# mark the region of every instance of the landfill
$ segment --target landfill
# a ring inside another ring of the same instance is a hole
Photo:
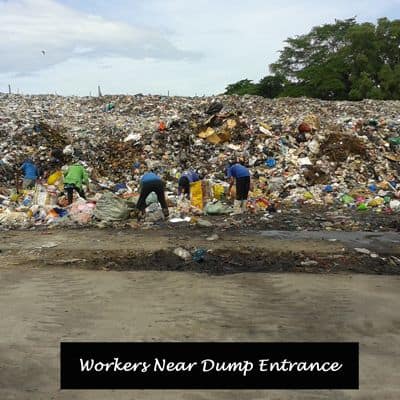
[[[232,214],[233,193],[229,193],[225,169],[231,160],[243,162],[251,172],[252,186],[247,203],[247,212],[254,220],[267,222],[277,214],[305,207],[318,207],[326,212],[392,215],[400,212],[400,172],[400,101],[331,102],[305,98],[266,99],[258,96],[175,97],[148,95],[85,97],[66,97],[51,95],[20,95],[0,94],[0,228],[28,228],[38,226],[74,226],[124,224],[136,228],[136,207],[140,174],[152,168],[164,179],[170,215],[168,224],[197,224],[206,228],[216,215],[233,224],[244,216]],[[63,189],[62,172],[53,165],[53,150],[58,151],[63,168],[77,158],[85,165],[90,177],[86,200],[75,195],[73,204],[68,206]],[[33,190],[22,190],[17,173],[26,157],[32,158],[42,171],[49,171],[49,177],[38,182]],[[190,200],[177,195],[177,179],[188,168],[197,170],[203,179],[200,185],[193,186]],[[147,198],[146,218],[142,226],[151,226],[164,219],[154,193]]]

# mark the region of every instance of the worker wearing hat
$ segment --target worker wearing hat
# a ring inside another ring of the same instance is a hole
[[[88,185],[89,181],[87,172],[83,165],[82,166],[83,162],[76,159],[74,159],[74,163],[65,170],[64,175],[64,188],[67,193],[68,202],[69,206],[73,201],[73,193],[74,189],[83,199],[87,199],[86,198],[83,188],[83,184]]]

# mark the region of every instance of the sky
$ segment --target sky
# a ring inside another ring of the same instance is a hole
[[[286,38],[306,33],[314,26],[356,16],[359,22],[375,22],[378,17],[400,18],[400,0],[343,0],[326,2],[316,0],[118,0],[0,0],[0,92],[8,92],[9,83],[13,92],[28,94],[95,95],[100,84],[103,94],[150,94],[198,96],[222,93],[228,84],[247,78],[256,82],[269,73],[268,65],[277,60]]]

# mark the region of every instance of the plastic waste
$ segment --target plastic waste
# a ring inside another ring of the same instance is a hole
[[[126,219],[129,217],[129,209],[126,202],[122,199],[116,196],[109,192],[105,192],[101,197],[96,204],[96,207],[94,211],[94,215],[97,219],[105,221],[118,221]]]
[[[345,204],[349,204],[354,203],[354,198],[351,196],[347,194],[345,194],[341,197],[341,201]]]
[[[203,219],[198,219],[196,223],[197,223],[198,226],[208,228],[206,227],[211,227],[214,225],[211,222]]]
[[[199,248],[198,250],[197,248],[193,254],[193,260],[196,262],[200,263],[204,261],[205,256],[207,252],[208,251],[202,248]]]
[[[395,211],[399,211],[400,209],[400,201],[394,199],[389,202],[389,206],[391,209]]]
[[[207,215],[219,215],[228,214],[232,212],[232,209],[228,206],[218,201],[219,202],[211,203],[207,203],[204,209],[204,213]]]
[[[268,158],[265,162],[266,165],[270,168],[272,168],[276,166],[276,160],[273,158]]]
[[[314,198],[314,195],[310,192],[306,192],[303,194],[303,198],[306,200],[310,200]]]
[[[190,259],[191,257],[191,256],[190,252],[185,249],[181,247],[177,247],[179,248],[174,249],[174,254],[181,258],[182,259],[186,261]]]
[[[152,204],[158,204],[158,198],[155,192],[152,192],[147,196],[146,201],[146,206],[150,206]]]

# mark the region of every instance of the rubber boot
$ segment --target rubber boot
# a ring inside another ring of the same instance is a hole
[[[242,213],[241,205],[241,201],[239,200],[234,200],[233,211],[234,212],[230,215],[237,215]]]
[[[137,215],[137,221],[139,222],[144,220],[145,218],[145,211],[139,211]]]
[[[166,220],[169,216],[169,212],[168,208],[164,209],[162,211],[165,218]]]
[[[241,206],[242,213],[248,212],[247,211],[247,200],[243,200]]]

